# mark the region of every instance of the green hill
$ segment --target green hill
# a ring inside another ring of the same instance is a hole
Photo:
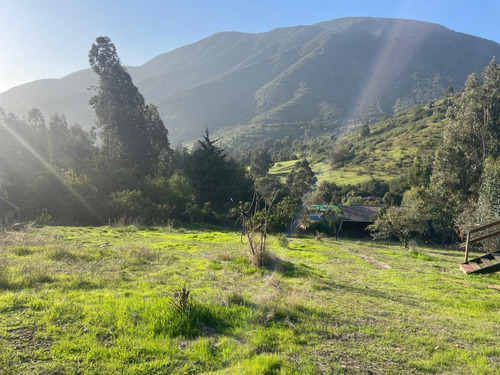
[[[450,101],[446,99],[438,102],[423,106],[418,106],[394,115],[386,116],[380,121],[369,126],[369,134],[362,135],[362,131],[359,127],[333,141],[328,138],[318,139],[309,144],[300,157],[307,157],[319,182],[324,180],[335,182],[340,185],[351,184],[356,184],[373,178],[390,179],[406,174],[416,156],[423,158],[428,155],[433,156],[442,138],[442,132],[446,123],[445,114]],[[276,162],[269,174],[285,177],[292,168],[296,160]],[[319,148],[323,152],[316,152]]]

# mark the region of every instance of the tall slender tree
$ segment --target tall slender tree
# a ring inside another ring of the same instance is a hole
[[[478,200],[482,176],[487,158],[491,157],[496,158],[499,152],[500,134],[500,67],[494,57],[482,73],[482,81],[474,74],[470,75],[467,80],[463,91],[456,99],[447,112],[448,124],[443,131],[443,142],[436,152],[430,186],[429,202],[437,214],[437,221],[441,222],[442,226],[451,226],[453,220],[465,205]]]
[[[121,64],[115,46],[108,37],[98,37],[89,52],[89,62],[91,67],[99,77],[98,87],[96,88],[97,94],[91,98],[90,104],[96,112],[97,124],[101,131],[104,155],[108,162],[116,162],[120,167],[133,168],[138,176],[142,176],[152,173],[158,164],[158,158],[169,151],[168,133],[161,120],[155,107],[146,105],[142,95],[133,83],[129,74]]]

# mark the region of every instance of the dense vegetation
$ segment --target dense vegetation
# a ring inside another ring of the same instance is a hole
[[[224,148],[207,130],[190,150],[181,147],[171,150],[167,131],[154,105],[148,105],[121,64],[114,46],[108,38],[100,37],[89,51],[89,62],[99,79],[90,103],[96,114],[96,127],[87,133],[79,125],[68,126],[64,115],[54,114],[47,124],[39,110],[33,109],[23,119],[0,111],[0,195],[22,208],[23,218],[37,219],[39,223],[92,224],[139,220],[144,223],[166,223],[172,220],[229,223],[240,217],[245,202],[250,202],[257,192],[266,201],[273,197],[266,230],[273,232],[295,229],[312,204],[348,205],[385,203],[379,222],[372,229],[378,238],[402,237],[387,228],[395,228],[386,211],[399,221],[411,223],[410,236],[422,235],[443,243],[453,239],[452,227],[466,228],[497,217],[499,194],[497,190],[500,110],[500,69],[494,58],[485,69],[480,80],[474,73],[469,77],[464,90],[455,94],[449,88],[444,99],[384,118],[378,122],[348,129],[346,135],[314,137],[306,131],[299,140],[288,135],[274,142],[269,138],[256,145]],[[389,206],[406,206],[397,212]]]
[[[299,140],[289,136],[249,148],[225,150],[207,129],[191,149],[179,147],[172,151],[166,129],[155,106],[148,105],[121,64],[110,38],[100,37],[91,48],[88,61],[100,79],[90,103],[96,114],[96,127],[90,131],[68,125],[64,115],[54,114],[46,124],[40,110],[32,109],[23,119],[0,111],[0,188],[2,221],[0,227],[0,370],[9,373],[242,373],[255,374],[376,373],[441,373],[494,374],[500,371],[500,354],[498,344],[499,274],[465,280],[456,268],[462,256],[454,250],[419,247],[411,239],[417,236],[446,243],[455,224],[463,230],[500,216],[500,66],[493,59],[480,78],[471,74],[463,91],[453,95],[451,88],[445,98],[351,130],[344,135],[316,138],[306,134]],[[320,231],[333,233],[341,214],[336,205],[378,204],[382,201],[386,204],[370,229],[375,239],[399,239],[409,250],[398,245],[326,239]],[[316,239],[267,235],[278,232],[293,234],[313,203],[329,207],[316,231]],[[23,230],[13,224],[9,201],[21,206],[21,217],[35,220]],[[102,225],[98,227],[41,227],[47,223]],[[187,223],[174,230],[173,221],[197,221],[202,231]],[[335,180],[337,175],[350,172],[359,179]],[[228,223],[242,233],[227,232]]]
[[[139,220],[158,223],[170,220],[203,220],[213,216],[214,212],[226,214],[232,202],[250,200],[253,186],[250,177],[243,167],[230,160],[207,131],[196,147],[189,153],[185,150],[171,150],[166,129],[154,105],[145,105],[144,99],[132,82],[130,76],[121,65],[114,46],[109,38],[97,38],[89,54],[90,64],[99,77],[99,83],[89,104],[95,109],[98,128],[86,133],[79,125],[68,126],[64,115],[55,114],[49,121],[47,126],[41,112],[34,109],[22,120],[11,114],[0,113],[0,194],[21,207],[23,217],[30,219],[38,218],[43,222],[93,224],[101,224],[117,220]]]
[[[399,373],[430,374],[498,374],[500,368],[499,327],[499,274],[471,278],[457,270],[462,254],[456,251],[419,247],[409,251],[398,245],[331,239],[291,238],[287,248],[279,246],[277,237],[269,237],[269,248],[282,259],[277,271],[255,268],[247,262],[239,234],[214,228],[204,232],[197,230],[131,226],[97,227],[48,227],[30,232],[0,233],[0,373],[13,374],[165,374],[376,374]]]

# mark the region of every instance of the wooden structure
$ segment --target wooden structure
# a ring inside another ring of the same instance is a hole
[[[477,273],[490,273],[500,271],[500,250],[496,250],[473,259],[469,261],[468,259],[470,246],[471,244],[492,238],[500,236],[500,230],[496,230],[488,234],[475,237],[474,234],[500,225],[500,220],[499,220],[468,231],[467,233],[464,262],[460,265],[460,269],[466,274]]]
[[[342,213],[339,226],[336,234],[336,238],[348,225],[350,231],[356,233],[360,237],[367,235],[366,227],[374,222],[374,217],[378,214],[382,207],[381,205],[355,205],[349,206],[339,205],[338,207]]]

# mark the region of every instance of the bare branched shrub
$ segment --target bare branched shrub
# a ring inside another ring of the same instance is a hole
[[[168,231],[170,231],[174,229],[175,220],[173,219],[167,219],[167,220],[164,225],[164,229]]]
[[[253,266],[260,267],[266,266],[266,260],[268,260],[266,249],[267,234],[269,222],[269,218],[273,203],[277,196],[277,191],[274,191],[266,198],[255,191],[252,202],[240,205],[240,219],[242,223],[242,241],[244,244],[244,237],[248,246],[248,259]]]

